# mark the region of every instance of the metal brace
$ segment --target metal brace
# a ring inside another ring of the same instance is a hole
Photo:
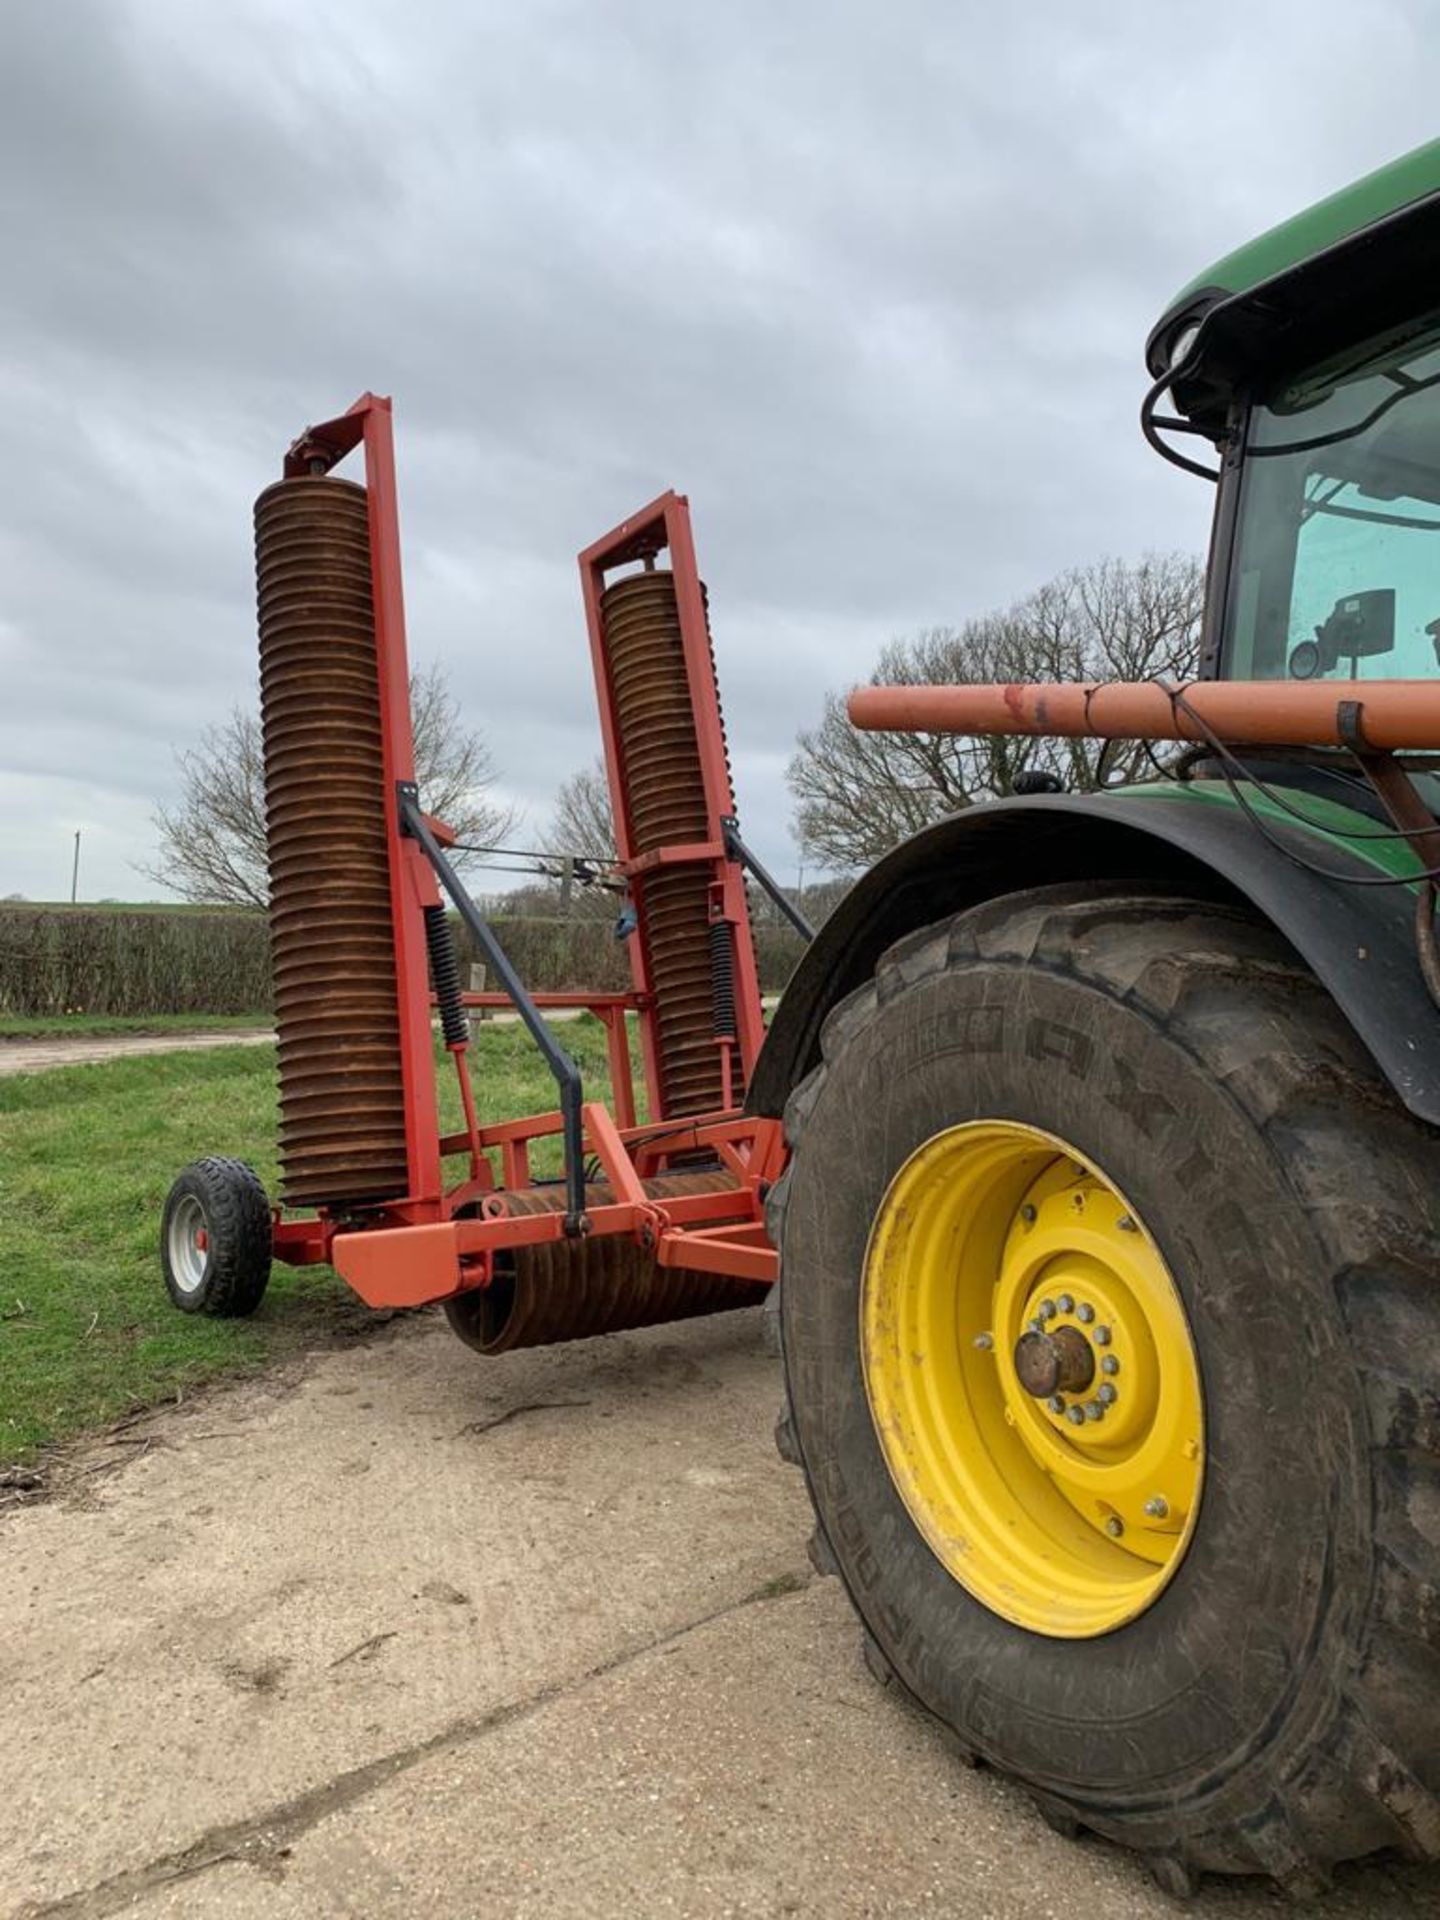
[[[401,833],[418,841],[442,885],[542,1054],[556,1082],[562,1123],[566,1195],[564,1231],[568,1238],[581,1238],[589,1229],[586,1208],[582,1111],[583,1093],[581,1072],[572,1057],[556,1042],[510,960],[443,852],[420,806],[417,786],[411,782],[398,782],[397,799]]]
[[[804,940],[809,944],[815,937],[815,930],[784,893],[779,884],[748,847],[740,835],[737,818],[731,816],[721,816],[719,824],[727,857],[737,860],[747,869]]]

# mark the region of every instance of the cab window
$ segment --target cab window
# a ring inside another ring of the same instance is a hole
[[[1225,677],[1247,679],[1349,679],[1440,678],[1440,333],[1292,383],[1249,414],[1223,659]]]

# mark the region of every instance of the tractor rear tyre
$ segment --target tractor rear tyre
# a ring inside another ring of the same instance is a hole
[[[216,1317],[241,1317],[255,1312],[268,1286],[272,1255],[271,1211],[263,1184],[247,1163],[214,1155],[188,1165],[172,1184],[161,1219],[160,1250],[163,1278],[172,1303],[184,1311]]]
[[[962,1750],[1023,1781],[1053,1824],[1095,1831],[1144,1852],[1162,1885],[1183,1892],[1204,1872],[1262,1872],[1301,1894],[1323,1884],[1331,1865],[1389,1847],[1424,1860],[1440,1852],[1440,1139],[1403,1112],[1329,998],[1288,945],[1239,908],[1068,886],[1000,899],[902,940],[826,1022],[822,1064],[793,1094],[785,1118],[794,1158],[771,1198],[771,1231],[781,1249],[780,1327],[788,1396],[778,1438],[805,1472],[817,1514],[816,1564],[840,1574],[865,1624],[869,1659],[950,1729]]]

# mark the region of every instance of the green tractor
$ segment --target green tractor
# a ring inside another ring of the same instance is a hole
[[[842,1579],[862,1619],[871,1668],[949,1728],[963,1752],[1022,1781],[1055,1826],[1106,1835],[1146,1854],[1162,1886],[1185,1893],[1203,1872],[1263,1874],[1304,1893],[1338,1863],[1389,1848],[1426,1861],[1440,1856],[1440,1019],[1434,881],[1440,858],[1440,321],[1439,142],[1380,171],[1231,255],[1177,296],[1150,337],[1146,437],[1217,486],[1200,679],[1184,688],[866,690],[851,705],[860,722],[1166,738],[1154,783],[1084,795],[1050,791],[976,807],[905,842],[858,884],[810,949],[773,1023],[750,1105],[784,1119],[793,1158],[768,1200],[787,1395],[778,1442],[805,1474],[818,1520],[811,1554]]]

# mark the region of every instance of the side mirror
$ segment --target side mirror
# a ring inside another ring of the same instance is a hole
[[[1332,672],[1342,659],[1350,659],[1353,670],[1360,658],[1377,656],[1393,651],[1395,644],[1395,588],[1386,587],[1340,596],[1327,620],[1315,630],[1321,672]]]

